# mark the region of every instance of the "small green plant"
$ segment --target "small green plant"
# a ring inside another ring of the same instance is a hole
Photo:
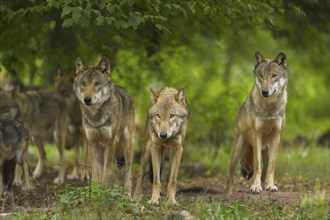
[[[59,198],[58,202],[61,209],[62,215],[65,217],[76,219],[85,218],[101,218],[118,217],[125,212],[131,208],[131,202],[126,189],[119,188],[117,187],[109,188],[100,184],[95,183],[91,183],[86,186],[80,187],[73,187],[70,185],[66,185],[63,189],[59,191]]]

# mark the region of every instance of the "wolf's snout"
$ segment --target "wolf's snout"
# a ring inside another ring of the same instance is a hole
[[[268,97],[269,95],[269,90],[262,90],[262,94],[264,97]]]
[[[84,101],[86,105],[91,105],[92,99],[91,97],[84,97]]]
[[[165,132],[160,132],[159,135],[160,138],[165,140],[167,137],[167,133]]]

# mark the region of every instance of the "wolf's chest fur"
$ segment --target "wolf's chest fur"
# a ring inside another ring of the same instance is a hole
[[[250,106],[255,113],[256,117],[257,117],[264,120],[273,120],[277,119],[284,118],[287,100],[287,93],[285,89],[279,94],[277,96],[271,97],[264,97],[260,96],[260,95],[256,88],[254,88],[252,92],[253,93],[254,93],[250,98],[249,102]]]

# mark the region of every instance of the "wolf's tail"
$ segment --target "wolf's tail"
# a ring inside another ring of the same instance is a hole
[[[243,146],[241,157],[241,172],[244,178],[248,179],[247,180],[251,178],[253,174],[253,150],[252,146],[246,143],[243,144],[246,146]]]

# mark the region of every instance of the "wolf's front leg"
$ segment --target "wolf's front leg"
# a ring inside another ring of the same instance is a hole
[[[151,148],[151,155],[153,171],[153,180],[152,195],[151,200],[148,201],[148,203],[159,204],[161,187],[160,176],[160,172],[161,158],[161,148],[162,147],[153,145]]]
[[[94,144],[88,143],[88,152],[92,153],[91,154],[91,158],[92,172],[92,179],[97,182],[100,183],[102,183],[103,165],[103,158],[104,152],[101,147],[100,147],[96,144]]]
[[[168,199],[169,203],[176,204],[177,202],[175,198],[176,193],[177,177],[181,160],[183,150],[182,145],[178,145],[180,146],[172,146],[174,147],[170,149],[170,166],[171,166],[170,170],[170,174],[167,191],[168,191]]]
[[[45,152],[42,139],[39,137],[33,137],[33,140],[36,145],[38,149],[39,155],[38,159],[38,163],[35,169],[33,174],[33,178],[36,179],[40,177],[43,171],[46,158],[46,152]]]
[[[54,179],[54,183],[57,184],[63,184],[65,180],[66,165],[65,150],[65,142],[66,134],[64,133],[55,132],[55,135],[54,135],[60,158],[60,164],[58,176]]]
[[[258,194],[262,192],[261,181],[261,158],[262,144],[262,140],[261,135],[257,134],[256,136],[256,140],[254,144],[253,151],[253,170],[252,185],[250,189],[250,192],[254,194]]]
[[[150,157],[150,151],[151,141],[149,140],[147,140],[144,145],[142,152],[140,166],[139,176],[138,178],[136,187],[133,198],[134,201],[138,201],[142,199],[142,189],[143,181],[145,174],[146,167],[149,163]]]
[[[80,153],[79,146],[80,148],[79,143],[75,143],[73,147],[74,155],[74,164],[73,169],[71,173],[67,175],[67,179],[74,180],[78,180],[79,178],[79,157]]]
[[[274,192],[274,191],[278,191],[278,189],[274,184],[274,179],[275,163],[277,152],[279,145],[280,141],[280,137],[279,135],[275,137],[274,138],[272,141],[269,146],[268,153],[268,159],[269,157],[268,163],[268,167],[266,177],[266,183],[265,188],[266,190]]]
[[[102,183],[105,184],[113,184],[114,182],[110,180],[113,178],[113,166],[115,155],[115,147],[113,143],[113,141],[112,141],[108,143],[107,143],[104,151],[103,160],[103,164]]]
[[[235,170],[240,157],[242,152],[243,142],[244,144],[244,139],[242,135],[238,134],[237,134],[235,138],[235,143],[232,150],[230,163],[229,176],[227,183],[226,190],[226,196],[228,196],[232,194],[232,189],[234,181]]]
[[[128,191],[128,194],[131,198],[132,182],[132,177],[131,168],[133,160],[133,149],[132,140],[128,134],[126,138],[127,143],[127,147],[126,145],[124,150],[125,164],[125,186]]]

